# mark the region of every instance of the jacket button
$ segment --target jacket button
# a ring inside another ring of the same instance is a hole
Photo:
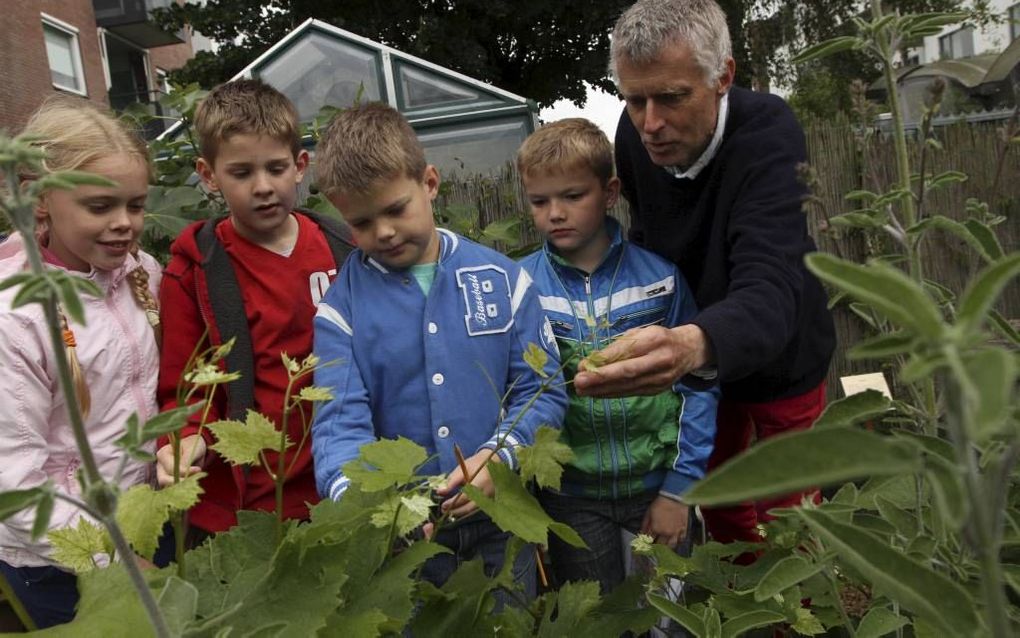
[[[432,376],[432,380],[433,384],[438,386],[443,384],[445,379],[441,373],[437,373]]]
[[[431,321],[428,325],[428,332],[431,334],[436,334],[438,331],[438,327],[436,323],[432,322]]]
[[[440,426],[437,431],[438,438],[445,438],[449,436],[449,428],[446,426]]]

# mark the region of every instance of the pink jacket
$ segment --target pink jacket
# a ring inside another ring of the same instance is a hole
[[[124,423],[135,412],[143,422],[158,412],[155,397],[158,367],[158,351],[152,328],[133,296],[127,274],[141,263],[150,274],[149,288],[157,296],[161,274],[157,261],[143,252],[137,260],[130,255],[122,268],[107,272],[94,270],[85,276],[104,290],[104,297],[82,296],[87,325],[71,323],[77,345],[77,351],[91,394],[91,411],[85,424],[100,473],[108,480],[114,478],[122,462],[126,462],[119,485],[123,488],[152,480],[153,465],[129,458],[114,443],[124,432]],[[33,304],[13,310],[9,307],[17,289],[0,290],[0,487],[0,491],[30,488],[51,480],[62,493],[81,497],[77,474],[82,461],[76,447],[41,306]],[[17,567],[50,565],[50,546],[45,537],[33,542],[30,533],[35,514],[34,509],[15,514],[0,524],[0,560]],[[28,263],[19,235],[0,243],[0,281],[25,269]],[[50,530],[75,525],[82,513],[71,504],[57,500],[51,520]]]

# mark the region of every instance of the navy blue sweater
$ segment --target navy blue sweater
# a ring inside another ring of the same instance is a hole
[[[690,284],[700,311],[692,321],[706,332],[714,349],[723,397],[734,401],[761,402],[802,394],[824,380],[835,343],[834,327],[821,283],[805,269],[804,256],[815,249],[801,206],[807,188],[797,179],[796,165],[807,160],[804,135],[790,108],[778,97],[734,87],[729,91],[729,112],[722,141],[714,158],[694,180],[679,179],[652,163],[626,111],[622,114],[616,134],[616,164],[631,214],[630,239],[674,262]]]

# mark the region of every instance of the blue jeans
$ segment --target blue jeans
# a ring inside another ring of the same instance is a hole
[[[490,576],[496,575],[503,566],[507,544],[511,534],[498,528],[489,517],[480,512],[451,526],[446,526],[440,530],[436,538],[438,543],[452,550],[452,554],[439,554],[426,561],[421,572],[422,578],[438,587],[442,586],[463,562],[478,558],[482,559],[485,573]],[[537,593],[535,554],[533,546],[524,546],[516,557],[513,572],[515,584],[522,586],[527,600],[533,600]],[[510,601],[504,592],[498,590],[495,595],[498,608]]]
[[[635,533],[639,531],[647,509],[657,496],[655,491],[613,500],[602,500],[579,497],[543,490],[538,495],[538,500],[550,517],[573,528],[588,545],[588,549],[573,547],[551,534],[549,538],[549,554],[557,583],[587,580],[598,582],[603,595],[610,592],[625,579],[624,549],[620,531],[625,530]],[[688,527],[688,534],[678,551],[683,552],[689,547],[691,534]]]

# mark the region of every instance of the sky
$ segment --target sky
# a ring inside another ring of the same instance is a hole
[[[616,95],[608,94],[589,85],[586,104],[584,108],[579,108],[567,100],[559,100],[550,107],[541,109],[539,116],[543,123],[547,123],[561,119],[572,117],[584,117],[592,121],[605,132],[610,141],[614,140],[617,123],[623,108],[623,103]]]

